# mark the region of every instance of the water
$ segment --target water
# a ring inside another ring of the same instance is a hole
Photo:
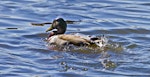
[[[148,0],[113,0],[51,0],[1,0],[0,3],[0,77],[78,77],[113,77],[149,77],[150,75],[150,43],[150,21],[150,1]],[[50,26],[48,25],[41,27],[33,26],[29,23],[34,22],[44,22],[51,21],[58,17],[62,17],[66,20],[73,20],[77,21],[80,20],[83,22],[68,25],[68,29],[66,33],[81,33],[87,35],[94,35],[98,36],[105,35],[111,42],[113,46],[108,50],[104,51],[100,53],[91,53],[89,54],[78,51],[79,52],[69,51],[54,51],[48,49],[47,44],[44,40],[47,36],[48,33],[44,31]],[[104,63],[107,62],[111,65],[107,68]],[[116,45],[120,45],[123,49],[118,49]]]

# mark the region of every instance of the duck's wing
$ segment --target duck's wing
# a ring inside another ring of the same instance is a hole
[[[59,35],[59,37],[60,39],[68,41],[73,44],[78,45],[90,45],[91,41],[87,39],[81,37],[81,36],[72,35],[66,34],[62,34],[64,35]]]

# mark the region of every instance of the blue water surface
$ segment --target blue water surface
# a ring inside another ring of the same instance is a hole
[[[150,0],[0,0],[0,77],[150,77]],[[43,40],[49,35],[45,31],[50,25],[40,26],[33,26],[29,23],[36,22],[51,22],[57,17],[61,17],[67,20],[80,21],[82,22],[72,24],[68,24],[67,33],[81,33],[87,35],[94,35],[98,36],[105,35],[113,44],[112,48],[108,50],[104,51],[100,53],[90,53],[90,54],[78,52],[70,51],[60,51],[48,50],[47,43]],[[108,68],[103,65],[103,60],[109,60],[116,65]],[[122,48],[118,48],[119,45]]]

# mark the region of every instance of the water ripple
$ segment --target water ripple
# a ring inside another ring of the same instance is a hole
[[[149,41],[150,37],[150,21],[150,16],[149,12],[150,8],[149,6],[150,4],[149,0],[143,0],[145,1],[137,0],[124,0],[120,1],[116,0],[81,0],[59,0],[57,1],[51,0],[2,0],[0,2],[0,65],[0,77],[12,76],[19,77],[54,77],[56,76],[61,77],[79,76],[80,77],[97,77],[102,76],[106,77],[109,76],[126,77],[130,76],[149,77],[150,65],[149,55],[150,47]],[[62,51],[55,51],[47,49],[47,44],[44,40],[47,36],[49,34],[44,31],[50,26],[48,25],[42,27],[38,27],[30,25],[31,22],[53,22],[51,21],[57,17],[62,17],[66,20],[82,21],[74,24],[68,24],[67,34],[72,33],[81,33],[87,35],[106,36],[109,40],[109,49],[100,53],[94,53],[88,54],[80,52]]]

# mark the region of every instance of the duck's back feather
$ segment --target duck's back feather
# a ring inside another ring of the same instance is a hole
[[[72,35],[66,34],[62,34],[64,35],[59,35],[58,37],[63,40],[68,41],[73,44],[78,45],[88,45],[92,42],[90,40],[83,38],[80,36]]]

